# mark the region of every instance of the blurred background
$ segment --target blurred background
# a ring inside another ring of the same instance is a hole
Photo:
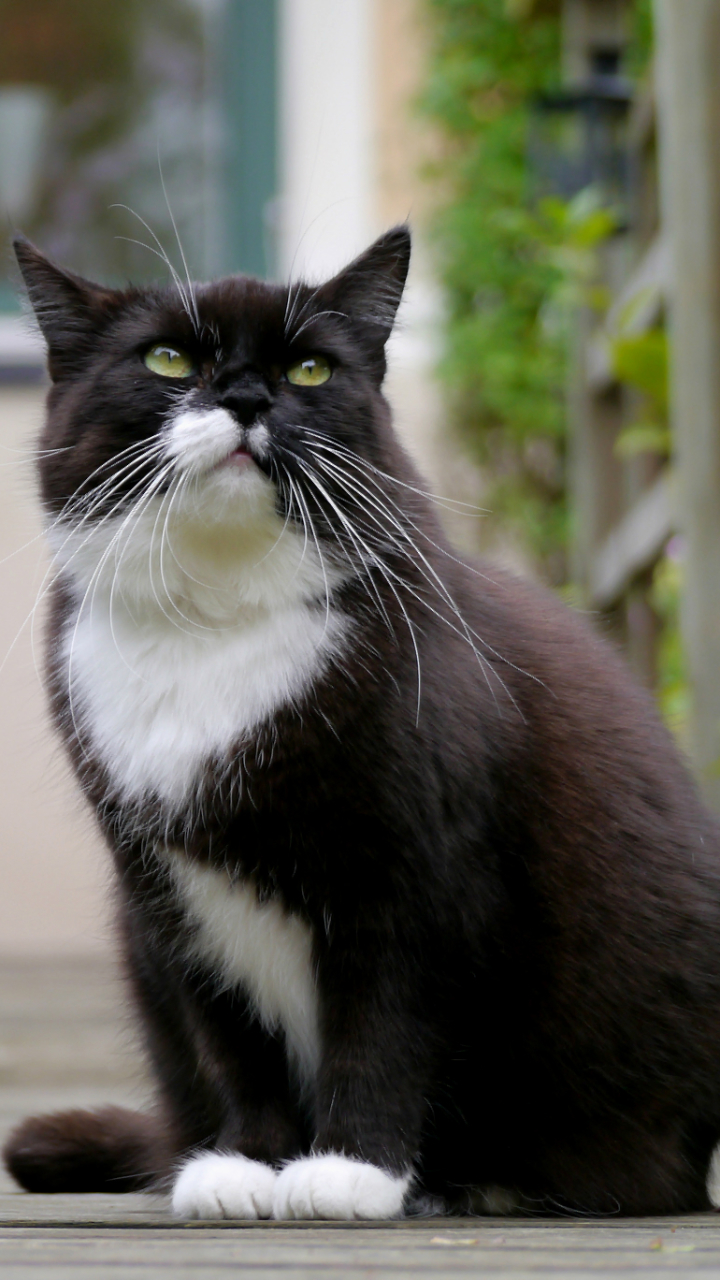
[[[710,802],[720,809],[720,87],[720,0],[368,0],[129,0],[111,7],[87,0],[0,0],[0,799],[0,955],[107,952],[106,860],[47,727],[38,672],[45,573],[31,458],[46,389],[42,345],[22,307],[8,239],[19,228],[59,262],[109,284],[165,278],[159,247],[200,278],[241,270],[281,280],[301,274],[320,279],[340,266],[391,224],[410,219],[416,242],[409,289],[392,343],[387,389],[401,433],[437,492],[483,507],[486,515],[448,518],[454,541],[547,582],[621,646],[687,753]]]

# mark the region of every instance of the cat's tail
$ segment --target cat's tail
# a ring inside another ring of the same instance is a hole
[[[131,1192],[141,1190],[159,1181],[167,1167],[162,1125],[155,1117],[112,1106],[96,1110],[71,1110],[27,1118],[12,1131],[3,1148],[3,1160],[8,1171],[24,1189],[33,1192]]]

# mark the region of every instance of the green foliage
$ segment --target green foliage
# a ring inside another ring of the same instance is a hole
[[[634,0],[630,16],[630,39],[626,59],[627,71],[632,80],[639,80],[645,73],[651,59],[653,47],[653,0]]]
[[[532,97],[557,86],[560,74],[560,5],[553,15],[531,0],[426,0],[433,28],[433,55],[422,107],[440,125],[447,143],[444,156],[431,173],[449,196],[435,223],[436,243],[448,304],[445,356],[441,368],[455,422],[491,480],[492,490],[483,500],[493,508],[493,521],[518,533],[538,569],[570,599],[574,588],[566,582],[565,561],[568,521],[565,480],[566,402],[571,331],[581,307],[606,315],[611,300],[599,282],[599,250],[616,227],[613,216],[590,189],[568,203],[555,198],[534,202],[526,156]],[[610,360],[635,412],[616,445],[624,459],[646,452],[669,456],[667,336],[659,325],[643,330],[640,314],[653,300],[641,292],[616,316],[606,317]],[[689,695],[679,630],[680,563],[667,555],[655,570],[650,600],[662,623],[658,657],[658,698],[664,717],[683,742],[686,731]],[[652,0],[633,0],[626,71],[633,80],[641,79],[652,52]]]
[[[654,326],[640,333],[618,334],[611,343],[611,358],[614,371],[620,382],[638,393],[638,418],[623,429],[616,443],[616,453],[622,457],[631,457],[644,452],[651,452],[666,458],[670,455],[671,439],[669,424],[669,365],[668,338],[665,328]]]
[[[689,753],[690,688],[680,629],[680,603],[682,587],[682,564],[676,556],[666,555],[656,566],[649,600],[662,623],[657,656],[657,680],[656,695],[662,716],[684,750]]]
[[[447,141],[445,155],[433,172],[450,194],[435,223],[436,243],[448,304],[445,356],[441,368],[455,422],[491,480],[491,491],[484,500],[493,510],[492,523],[513,527],[543,575],[558,585],[564,581],[568,523],[565,476],[568,333],[579,301],[602,311],[609,301],[598,281],[598,246],[614,230],[614,218],[590,190],[568,204],[553,198],[534,203],[527,158],[530,105],[535,96],[557,87],[560,76],[560,19],[525,0],[427,0],[433,30],[433,55],[422,107],[439,123]],[[651,0],[638,0],[633,11],[633,66],[639,67],[647,57],[651,36]]]
[[[450,181],[451,199],[436,221],[436,238],[449,307],[445,357],[441,368],[457,424],[474,454],[486,464],[496,480],[490,500],[496,520],[510,520],[520,531],[552,578],[563,576],[549,564],[564,544],[566,519],[563,472],[565,370],[562,337],[552,325],[541,322],[548,303],[559,285],[561,273],[548,250],[553,234],[553,212],[537,213],[530,208],[526,160],[529,99],[557,82],[559,63],[559,28],[555,17],[529,23],[510,19],[505,0],[428,0],[434,23],[434,56],[422,106],[442,125],[449,146],[438,176]]]

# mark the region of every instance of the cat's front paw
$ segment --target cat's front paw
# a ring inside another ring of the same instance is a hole
[[[172,1195],[172,1210],[176,1216],[193,1219],[247,1219],[270,1218],[273,1207],[273,1195],[277,1174],[269,1165],[238,1155],[205,1152],[190,1159],[182,1168],[174,1184]]]
[[[372,1164],[337,1154],[325,1154],[295,1160],[284,1167],[277,1177],[274,1191],[272,1216],[276,1219],[302,1219],[377,1220],[402,1216],[404,1198],[411,1181],[410,1175],[395,1177]]]

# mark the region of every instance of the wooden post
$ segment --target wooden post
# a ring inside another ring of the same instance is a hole
[[[655,0],[660,138],[661,190],[664,220],[670,234],[674,261],[671,319],[673,425],[679,476],[679,520],[685,543],[685,583],[682,622],[693,695],[692,748],[703,788],[710,803],[720,812],[720,146],[719,137],[720,111],[720,4],[715,0]]]
[[[614,453],[615,441],[623,421],[623,408],[619,388],[613,387],[598,394],[587,379],[587,351],[595,320],[587,310],[577,316],[568,401],[571,444],[570,473],[574,529],[572,553],[573,577],[588,605],[590,580],[595,553],[623,512],[622,465]],[[621,53],[625,40],[625,22],[628,0],[562,0],[563,78],[568,85],[586,84],[593,74],[595,58],[599,52],[614,49]],[[613,249],[606,253],[606,267],[612,267]]]

